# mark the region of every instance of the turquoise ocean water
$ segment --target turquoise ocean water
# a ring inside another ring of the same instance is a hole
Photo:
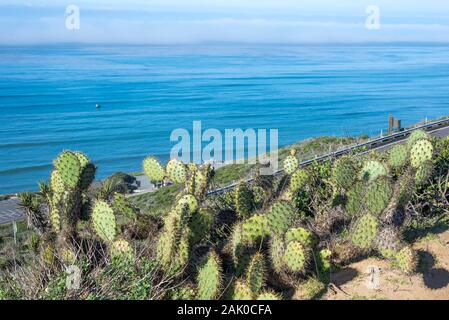
[[[152,154],[166,160],[173,143],[169,141],[171,130],[178,128],[191,129],[193,120],[201,120],[204,129],[211,128],[274,128],[279,129],[279,141],[282,146],[306,138],[325,135],[376,135],[385,126],[389,112],[400,118],[406,126],[427,117],[434,118],[449,114],[449,46],[416,45],[340,46],[167,46],[70,46],[0,47],[0,194],[36,189],[36,181],[48,179],[52,159],[63,149],[81,150],[87,153],[99,167],[98,179],[118,171],[141,171],[141,161],[147,155]],[[98,103],[103,107],[98,110],[94,107]]]

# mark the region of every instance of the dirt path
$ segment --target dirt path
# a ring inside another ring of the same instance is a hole
[[[332,276],[332,282],[338,287],[330,291],[322,298],[332,300],[363,299],[420,300],[449,300],[449,230],[437,235],[433,234],[417,242],[414,246],[418,250],[419,256],[419,261],[418,274],[411,276],[405,276],[396,270],[392,269],[386,261],[374,258],[367,259],[353,264],[344,269],[339,271]],[[370,277],[370,266],[375,266],[380,268],[378,289],[371,288],[368,284]]]

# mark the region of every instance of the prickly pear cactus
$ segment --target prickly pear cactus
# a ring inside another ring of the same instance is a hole
[[[276,272],[281,272],[283,268],[284,263],[283,258],[285,250],[285,244],[283,240],[280,236],[273,236],[270,241],[269,251],[270,255],[270,260],[272,264],[273,268]]]
[[[231,295],[232,300],[251,300],[253,299],[253,295],[249,285],[243,280],[239,279],[235,281],[235,282],[232,289],[232,297]]]
[[[410,149],[417,141],[422,140],[428,140],[429,138],[429,136],[425,131],[421,130],[417,130],[413,132],[412,132],[408,139],[407,140],[407,148]]]
[[[176,206],[177,208],[181,208],[185,206],[187,206],[189,210],[190,214],[190,215],[194,212],[198,210],[199,205],[197,199],[192,195],[190,194],[182,196],[179,200]]]
[[[366,214],[360,218],[354,225],[351,238],[354,245],[362,249],[370,249],[376,237],[377,233],[379,229],[379,222],[377,218],[370,214]]]
[[[387,227],[382,228],[376,237],[375,242],[375,247],[380,254],[384,257],[388,259],[394,259],[397,253],[401,247],[401,240],[400,233],[394,227],[390,226],[385,226]]]
[[[397,145],[391,149],[389,153],[388,163],[392,168],[396,169],[400,169],[406,166],[408,161],[408,150],[406,145]]]
[[[321,249],[316,255],[316,263],[319,275],[319,278],[323,281],[328,282],[330,279],[330,274],[332,265],[331,262],[331,258],[332,252],[328,249]]]
[[[131,204],[127,198],[123,194],[119,193],[115,193],[114,196],[113,210],[118,214],[122,214],[126,216],[131,219],[136,219],[137,217],[136,210]]]
[[[212,211],[201,208],[199,210],[195,211],[192,215],[189,225],[191,231],[190,236],[191,234],[191,244],[195,244],[207,237],[211,230],[214,220],[214,216]]]
[[[305,187],[308,181],[309,181],[309,177],[308,172],[302,169],[298,169],[291,175],[290,180],[290,189],[293,193],[298,191]]]
[[[63,181],[58,171],[57,170],[53,170],[50,177],[50,187],[53,193],[62,194],[65,190],[65,186]]]
[[[262,292],[257,296],[257,300],[266,301],[271,301],[282,300],[282,297],[278,294],[272,290],[267,290]]]
[[[159,182],[163,180],[166,175],[165,171],[163,167],[157,159],[153,157],[148,157],[144,159],[143,164],[143,168],[145,173],[149,178],[152,182]]]
[[[293,174],[299,167],[299,161],[296,156],[296,150],[294,149],[292,149],[290,153],[290,155],[285,158],[283,163],[284,171],[289,175]]]
[[[166,171],[168,176],[173,182],[182,184],[186,182],[187,176],[187,171],[186,167],[181,161],[176,159],[171,159],[168,163],[166,167]]]
[[[433,156],[434,150],[433,146],[431,142],[427,140],[420,140],[416,142],[415,142],[411,148],[410,151],[410,158],[411,164],[414,168],[418,168],[426,162],[431,161]]]
[[[253,294],[258,294],[261,290],[264,285],[266,276],[265,261],[263,254],[259,253],[255,253],[257,254],[253,255],[248,265],[246,276],[246,280]]]
[[[288,243],[291,241],[297,241],[301,243],[303,245],[308,248],[312,247],[317,243],[317,239],[314,234],[310,231],[304,228],[300,227],[296,228],[292,228],[287,231],[285,235],[285,242]]]
[[[306,264],[308,260],[308,253],[302,244],[298,241],[292,241],[287,244],[283,257],[283,261],[288,272],[298,273],[305,272]]]
[[[189,259],[190,249],[190,231],[187,227],[186,229],[182,230],[179,240],[170,264],[165,270],[169,274],[174,275],[184,269],[188,263]]]
[[[79,160],[75,153],[68,151],[63,151],[54,162],[54,165],[65,185],[70,188],[75,189],[79,187],[80,179],[82,171],[82,168]]]
[[[54,232],[59,233],[61,230],[61,213],[59,209],[54,205],[51,205],[49,215],[50,220],[52,228]]]
[[[134,257],[134,251],[129,242],[123,239],[120,239],[113,242],[111,247],[110,250],[110,254],[113,260],[122,262],[123,261],[132,261]]]
[[[364,165],[360,173],[360,178],[361,180],[371,182],[375,180],[380,177],[385,176],[388,174],[387,168],[381,163],[378,161],[370,160],[372,161],[367,161]]]
[[[80,152],[74,152],[74,153],[77,157],[81,166],[80,187],[83,190],[87,190],[95,178],[96,168],[90,160],[84,153]]]
[[[353,216],[357,216],[361,214],[363,212],[365,205],[365,191],[366,187],[364,183],[358,182],[352,187],[346,195],[347,196],[347,200],[346,209],[349,214]]]
[[[234,197],[235,205],[237,213],[241,218],[248,218],[255,206],[254,203],[253,195],[249,187],[246,182],[241,182],[236,188]]]
[[[262,187],[258,186],[253,186],[252,188],[252,192],[254,201],[254,205],[256,209],[262,208],[264,204],[267,199],[267,193]]]
[[[394,191],[392,184],[390,180],[386,178],[380,178],[368,185],[364,199],[366,205],[366,209],[371,213],[375,215],[380,215],[389,203],[393,195]]]
[[[432,161],[426,161],[417,169],[415,175],[414,179],[417,186],[422,186],[426,184],[432,176],[434,168]]]
[[[111,242],[115,239],[116,235],[116,221],[115,216],[113,210],[106,202],[102,201],[97,201],[94,205],[92,212],[92,221],[94,229],[96,233],[103,241],[107,242]]]
[[[332,178],[336,185],[341,188],[347,190],[351,188],[354,183],[356,179],[355,173],[357,169],[355,161],[349,157],[342,157],[335,161],[332,172]]]
[[[282,234],[288,230],[288,229],[293,223],[296,217],[296,214],[293,208],[288,202],[284,201],[276,201],[266,215],[268,222],[269,229],[276,234]]]
[[[305,281],[299,284],[296,289],[293,299],[298,300],[313,300],[318,298],[324,293],[326,289],[326,285],[325,284],[314,277],[310,277]]]
[[[418,262],[417,254],[415,250],[409,246],[407,246],[403,248],[396,254],[395,261],[396,262],[392,263],[405,273],[408,274],[412,274],[416,271]]]
[[[261,240],[268,237],[269,233],[268,225],[266,217],[263,215],[259,215],[257,214],[244,221],[241,226],[242,230],[241,235],[242,242],[246,245],[254,245],[260,243]]]
[[[198,271],[197,282],[198,283],[197,290],[198,288],[197,297],[200,300],[212,300],[217,298],[220,294],[222,286],[222,272],[221,261],[217,254],[212,250],[208,255],[204,262],[200,267]]]

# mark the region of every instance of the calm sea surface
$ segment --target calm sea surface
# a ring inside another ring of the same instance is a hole
[[[211,128],[279,128],[279,144],[283,145],[314,136],[360,134],[376,135],[384,127],[389,113],[401,118],[405,126],[425,118],[435,118],[449,114],[449,47],[441,46],[382,46],[210,46],[170,47],[148,46],[78,46],[0,47],[0,194],[36,189],[36,181],[48,179],[52,159],[63,149],[83,150],[99,165],[98,179],[118,171],[141,171],[141,161],[146,155],[153,154],[165,161],[173,144],[170,140],[170,132],[177,128],[191,129],[193,120],[201,120],[204,129]],[[98,110],[94,107],[98,103],[103,107]]]

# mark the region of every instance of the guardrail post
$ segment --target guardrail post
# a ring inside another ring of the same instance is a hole
[[[12,222],[13,232],[14,240],[14,244],[17,245],[17,226],[16,221],[14,221]]]

